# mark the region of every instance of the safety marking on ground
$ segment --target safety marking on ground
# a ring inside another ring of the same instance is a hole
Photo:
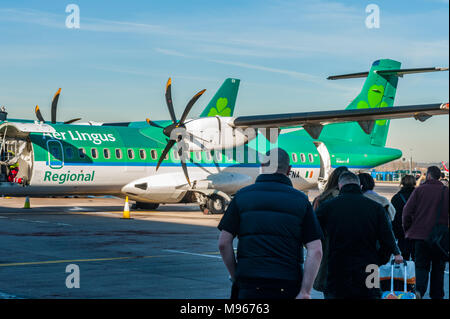
[[[176,253],[180,254],[184,254],[198,256],[213,258],[221,259],[221,257],[216,255],[213,255],[217,253],[208,254],[210,253],[207,253],[203,254],[199,253],[195,253],[182,251],[176,250],[162,250],[164,251]]]
[[[83,208],[77,206],[75,207],[67,209],[70,211],[83,211],[88,209],[84,208]]]
[[[61,226],[73,226],[71,225],[66,223],[52,222],[38,220],[34,220],[19,218],[13,218],[2,216],[0,216],[0,218],[10,219],[10,220],[28,222],[32,223],[47,224],[51,224]]]
[[[29,220],[29,222],[38,223],[44,224],[48,224],[50,222],[44,221],[39,221]]]
[[[61,260],[42,261],[32,262],[26,262],[8,263],[0,264],[0,267],[25,266],[30,265],[43,265],[48,264],[71,263],[89,262],[108,261],[127,260],[138,259],[151,258],[172,257],[176,255],[153,255],[151,256],[139,256],[119,257],[105,258],[83,259]]]
[[[4,293],[0,291],[0,299],[23,299],[19,297],[17,297],[17,296],[5,293]]]

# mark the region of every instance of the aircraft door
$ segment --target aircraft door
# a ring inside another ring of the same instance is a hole
[[[323,142],[314,142],[320,157],[320,171],[318,181],[319,189],[322,189],[326,183],[331,172],[331,160],[329,152],[326,146]]]
[[[48,156],[47,166],[48,166],[53,169],[59,169],[63,167],[64,165],[64,158],[63,147],[60,141],[56,140],[48,140],[47,142]]]

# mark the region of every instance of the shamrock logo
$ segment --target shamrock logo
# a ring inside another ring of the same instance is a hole
[[[358,110],[359,109],[368,108],[375,108],[386,107],[388,106],[386,102],[382,101],[382,100],[384,93],[384,87],[381,85],[372,85],[369,89],[367,98],[368,102],[368,103],[364,100],[359,101],[357,105]],[[378,120],[377,119],[376,124],[381,126],[386,125],[387,120]]]
[[[217,116],[215,115],[223,116],[228,117],[226,116],[231,116],[231,108],[227,107],[228,103],[228,99],[226,98],[219,98],[216,102],[216,107],[211,108],[208,114],[208,116]]]

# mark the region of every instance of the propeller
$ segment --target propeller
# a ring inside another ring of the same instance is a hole
[[[166,87],[165,94],[166,102],[172,122],[169,126],[163,127],[154,122],[147,118],[146,120],[149,125],[163,129],[163,134],[169,138],[165,147],[157,163],[156,170],[158,169],[168,153],[174,145],[182,140],[182,134],[177,135],[176,139],[171,138],[172,132],[176,129],[185,128],[184,124],[187,117],[192,108],[195,103],[203,94],[206,90],[205,89],[195,94],[187,104],[181,117],[179,121],[177,121],[173,105],[171,93],[171,78],[169,78]],[[182,148],[179,148],[178,155],[180,156],[183,172],[189,185],[191,185],[189,177],[186,163],[182,154]]]
[[[56,124],[57,105],[61,91],[60,87],[53,98],[51,108],[51,122],[52,124]],[[37,118],[39,121],[44,123],[46,122],[43,117],[40,111],[40,109],[38,105],[36,105],[35,110],[35,114]],[[65,124],[70,124],[79,120],[81,120],[81,118],[75,118],[77,119],[73,119],[63,122]]]

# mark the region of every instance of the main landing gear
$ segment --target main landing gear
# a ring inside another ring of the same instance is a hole
[[[221,196],[214,194],[203,199],[199,206],[200,206],[200,210],[205,214],[223,214],[225,211],[226,207],[226,203],[225,199]]]

